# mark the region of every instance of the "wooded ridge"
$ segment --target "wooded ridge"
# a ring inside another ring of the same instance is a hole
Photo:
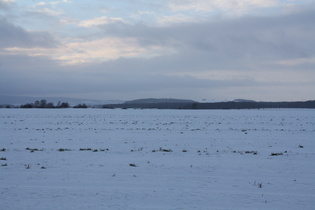
[[[315,100],[311,100],[309,101],[283,102],[251,102],[253,101],[247,102],[237,102],[233,101],[225,102],[203,103],[191,101],[193,102],[175,102],[177,101],[169,102],[159,102],[155,101],[154,103],[131,103],[113,104],[103,105],[103,108],[119,108],[126,109],[130,108],[143,109],[253,109],[276,108],[306,108],[315,109]]]

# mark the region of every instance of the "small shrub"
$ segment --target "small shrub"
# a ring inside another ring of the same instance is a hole
[[[80,151],[91,151],[93,149],[89,148],[87,148],[83,149],[85,148],[80,148]]]
[[[61,148],[56,151],[62,152],[65,151],[72,151],[69,149],[65,149]]]
[[[276,156],[283,155],[283,153],[271,153],[270,157],[271,156]]]
[[[107,149],[100,149],[100,151],[109,151],[108,147]]]
[[[38,149],[36,148],[31,149],[33,148],[28,148],[28,147],[24,150],[29,150],[31,152],[38,151]]]
[[[27,150],[31,152],[40,151],[44,151],[44,149],[40,149],[40,150],[36,148],[28,148],[28,147],[24,150]]]
[[[137,167],[137,165],[133,163],[130,163],[129,166],[133,167]]]
[[[159,151],[160,150],[162,152],[173,152],[173,150],[171,149],[164,149],[160,147]]]
[[[7,160],[6,157],[2,157],[4,158],[0,158],[0,160],[5,160],[6,161]]]
[[[0,152],[2,152],[6,151],[5,147],[4,149],[3,147],[1,150],[0,148]]]
[[[250,154],[257,155],[257,151],[245,151],[245,154]]]
[[[160,146],[159,150],[154,149],[154,150],[151,151],[153,152],[173,152],[173,150],[171,149],[165,149],[161,147]]]

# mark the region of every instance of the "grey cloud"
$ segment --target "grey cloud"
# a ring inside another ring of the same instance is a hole
[[[250,78],[225,79],[221,80],[208,78],[206,79],[199,79],[188,76],[169,76],[159,72],[159,67],[152,66],[147,72],[144,68],[138,71],[136,67],[140,68],[144,61],[128,59],[121,59],[117,62],[80,66],[59,66],[57,62],[48,59],[44,57],[12,56],[2,56],[0,60],[0,95],[36,95],[42,97],[53,95],[60,95],[70,97],[87,97],[89,94],[98,95],[99,99],[131,99],[143,97],[174,97],[200,99],[208,97],[210,92],[212,97],[218,100],[230,99],[242,97],[258,100],[284,100],[295,92],[295,98],[303,97],[308,99],[313,94],[304,89],[305,84],[296,84],[281,82],[258,82]],[[311,83],[306,85],[308,90],[312,89],[314,85]]]
[[[3,18],[1,19],[0,20],[0,47],[52,47],[57,45],[58,43],[53,37],[50,33],[44,32],[29,32],[18,26],[12,24],[7,21],[7,20]]]
[[[210,67],[219,68],[243,68],[247,65],[257,64],[261,64],[277,60],[310,57],[315,55],[315,41],[314,37],[315,31],[315,7],[308,8],[298,12],[286,15],[269,17],[252,17],[248,16],[234,19],[225,19],[213,22],[213,21],[198,23],[179,24],[168,27],[152,27],[140,24],[136,25],[121,24],[113,24],[102,26],[105,36],[112,35],[110,36],[132,37],[136,38],[142,46],[156,45],[160,45],[173,48],[177,51],[177,55],[173,56],[172,59],[179,59],[187,66],[186,61],[191,61],[200,66],[204,63],[204,70]]]
[[[10,2],[8,2],[0,1],[0,11],[3,10],[4,11],[12,9],[11,8],[10,6],[13,4]]]
[[[315,10],[311,8],[295,13],[282,16],[266,17],[249,17],[211,22],[180,24],[169,27],[155,27],[143,25],[112,24],[102,27],[103,32],[100,36],[109,36],[132,37],[137,39],[142,47],[154,45],[174,48],[177,52],[173,54],[164,54],[151,58],[122,58],[97,64],[89,64],[78,66],[61,66],[55,61],[42,57],[14,56],[0,56],[0,94],[7,95],[11,94],[24,95],[66,94],[68,96],[81,94],[83,98],[91,93],[107,94],[102,97],[109,99],[113,96],[117,96],[116,99],[125,99],[141,97],[177,97],[199,99],[211,95],[217,99],[247,98],[257,100],[298,100],[302,98],[313,99],[314,95],[314,72],[314,62],[291,66],[283,66],[275,61],[315,57],[315,22]],[[27,32],[22,28],[15,26],[2,19],[0,23],[0,31],[6,31],[0,35],[0,46],[31,46],[47,44],[50,38],[44,36],[43,41],[34,41],[34,37],[42,37],[37,34]],[[208,71],[228,70],[248,76],[240,76],[234,80],[229,77],[221,80],[213,78],[198,79],[190,76],[183,76],[185,72]],[[285,78],[288,71],[294,71],[309,79],[307,84],[302,80],[295,82],[293,77],[289,80],[277,81],[282,74]],[[250,73],[259,72],[268,77],[268,73],[276,72],[276,78],[271,78],[269,82],[264,82]]]
[[[5,56],[1,62],[0,73],[2,76],[0,79],[0,94],[6,95],[15,94],[30,95],[39,94],[37,95],[52,94],[78,94],[76,93],[87,94],[90,92],[108,92],[117,93],[121,92],[130,93],[135,93],[143,91],[161,91],[167,89],[187,88],[192,90],[195,89],[229,87],[237,85],[240,86],[247,86],[255,84],[255,81],[235,80],[224,81],[214,80],[198,79],[187,76],[169,76],[157,73],[153,74],[151,72],[138,74],[131,71],[126,71],[122,73],[121,69],[116,72],[112,68],[110,72],[102,71],[103,68],[108,66],[101,65],[97,66],[93,65],[82,67],[60,66],[55,62],[43,57],[37,57],[35,62],[35,57],[21,56]],[[14,60],[19,60],[18,64]]]

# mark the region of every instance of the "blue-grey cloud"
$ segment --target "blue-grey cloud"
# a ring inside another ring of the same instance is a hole
[[[0,11],[3,10],[1,11],[6,11],[11,9],[12,2],[0,1]]]
[[[31,47],[52,47],[57,45],[58,43],[50,33],[46,32],[31,32],[27,31],[21,27],[15,25],[10,23],[4,18],[0,18],[0,47],[26,47],[24,48]]]
[[[179,24],[166,27],[154,27],[141,24],[131,25],[122,23],[116,24],[111,24],[102,26],[104,36],[112,35],[110,36],[132,37],[137,39],[141,45],[145,46],[154,45],[173,47],[177,51],[177,55],[173,56],[171,60],[177,63],[185,63],[183,66],[187,67],[191,61],[198,66],[205,64],[202,70],[210,68],[244,68],[244,65],[256,62],[261,63],[284,59],[301,58],[310,57],[315,55],[315,40],[313,36],[315,33],[315,8],[311,7],[295,13],[280,16],[266,17],[257,17],[249,16],[233,19],[224,19],[217,21],[209,21],[198,23]],[[169,60],[166,57],[164,61]]]
[[[197,88],[214,88],[238,86],[246,86],[255,84],[255,81],[244,80],[240,79],[230,80],[221,80],[198,79],[188,76],[170,76],[157,73],[153,74],[150,72],[138,74],[137,72],[129,71],[124,71],[118,66],[117,71],[114,71],[115,65],[111,67],[105,64],[91,65],[83,67],[63,66],[58,66],[58,63],[43,57],[13,56],[8,56],[2,57],[0,69],[0,74],[3,75],[0,79],[0,95],[17,94],[27,95],[42,94],[60,94],[64,93],[71,94],[77,93],[86,94],[90,92],[106,91],[115,93],[120,92],[137,92],[145,90],[148,91],[159,91],[167,89],[188,88],[192,89]],[[102,71],[110,67],[110,71]],[[17,58],[20,62],[16,63]]]
[[[164,27],[157,27],[140,24],[135,25],[120,23],[105,25],[101,26],[99,37],[110,37],[133,38],[138,41],[140,47],[160,46],[173,49],[172,53],[167,52],[154,57],[121,58],[100,63],[91,63],[83,65],[62,66],[58,62],[47,57],[36,57],[17,55],[0,55],[0,94],[7,95],[61,95],[86,97],[91,93],[96,93],[103,99],[126,99],[141,97],[179,97],[201,99],[210,95],[217,99],[226,98],[230,99],[243,97],[258,100],[283,100],[314,99],[315,77],[314,69],[315,47],[315,23],[311,20],[315,19],[315,9],[311,7],[295,13],[270,17],[242,17],[234,19],[223,19],[216,21],[207,21],[199,23],[185,23]],[[8,47],[19,46],[30,47],[39,46],[43,47],[56,44],[50,34],[42,35],[29,32],[2,19],[0,23],[1,36],[0,47]],[[204,72],[208,73],[206,77],[199,76]],[[41,41],[35,38],[42,37]]]

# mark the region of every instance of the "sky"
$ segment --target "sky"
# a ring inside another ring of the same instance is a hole
[[[67,97],[87,99],[114,100],[129,100],[141,98],[176,98],[212,101],[220,101],[238,99],[249,99],[259,101],[282,101],[315,100],[315,0],[132,0],[95,0],[91,1],[75,0],[58,0],[48,1],[26,0],[0,0],[0,95],[47,97]]]

